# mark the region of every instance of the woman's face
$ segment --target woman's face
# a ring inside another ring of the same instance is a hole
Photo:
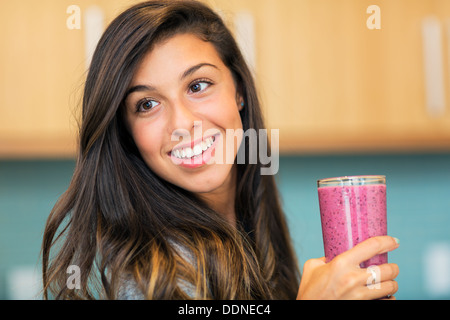
[[[125,102],[126,106],[126,120],[133,138],[143,158],[149,167],[162,178],[189,191],[198,193],[211,192],[230,184],[233,165],[242,137],[242,124],[239,112],[241,108],[241,98],[237,93],[236,87],[230,70],[224,65],[212,44],[204,41],[191,34],[178,34],[158,44],[144,57],[131,82]],[[228,129],[230,133],[236,133],[236,139],[225,139]]]

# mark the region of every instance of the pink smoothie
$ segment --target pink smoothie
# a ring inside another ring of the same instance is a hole
[[[327,261],[331,261],[335,256],[349,249],[370,237],[387,234],[386,205],[386,186],[383,184],[376,184],[372,185],[334,186],[321,187],[318,189],[325,254]],[[387,263],[387,253],[373,257],[359,265],[363,268],[373,265],[377,265]]]

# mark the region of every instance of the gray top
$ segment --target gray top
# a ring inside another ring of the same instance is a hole
[[[127,274],[122,279],[122,283],[119,288],[117,295],[117,300],[145,300],[145,296],[140,290],[135,280],[131,274]],[[184,280],[180,279],[178,282],[179,287],[190,297],[194,298],[195,294],[195,289],[194,285]],[[187,261],[194,264],[194,260],[190,252],[186,249],[172,242],[171,243],[175,250]]]
[[[134,279],[130,276],[125,278],[121,285],[117,294],[117,300],[146,300],[145,295],[141,292],[136,283]],[[179,280],[179,286],[189,297],[194,298],[195,294],[195,288],[192,284],[187,282],[183,280]]]

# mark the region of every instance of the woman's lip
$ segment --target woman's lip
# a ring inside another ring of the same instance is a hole
[[[204,137],[198,139],[190,142],[191,143],[187,143],[180,145],[178,145],[168,152],[168,155],[171,156],[171,154],[173,151],[174,150],[180,149],[188,147],[192,148],[197,144],[202,143],[200,142],[205,141],[211,137],[215,137],[215,140],[219,134],[220,133],[218,133]]]
[[[207,150],[203,151],[200,155],[187,159],[181,159],[174,156],[170,153],[170,157],[172,161],[175,165],[187,168],[192,169],[204,166],[206,164],[208,164],[215,153],[215,148],[217,144],[219,139],[217,137],[221,135],[213,135],[209,137],[215,136],[215,139],[213,143]]]

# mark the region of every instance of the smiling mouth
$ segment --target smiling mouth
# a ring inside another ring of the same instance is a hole
[[[210,149],[216,139],[215,135],[210,137],[196,144],[192,147],[187,146],[187,147],[173,149],[170,153],[171,155],[172,156],[178,159],[184,160],[189,159],[193,159],[200,156],[206,151]]]

